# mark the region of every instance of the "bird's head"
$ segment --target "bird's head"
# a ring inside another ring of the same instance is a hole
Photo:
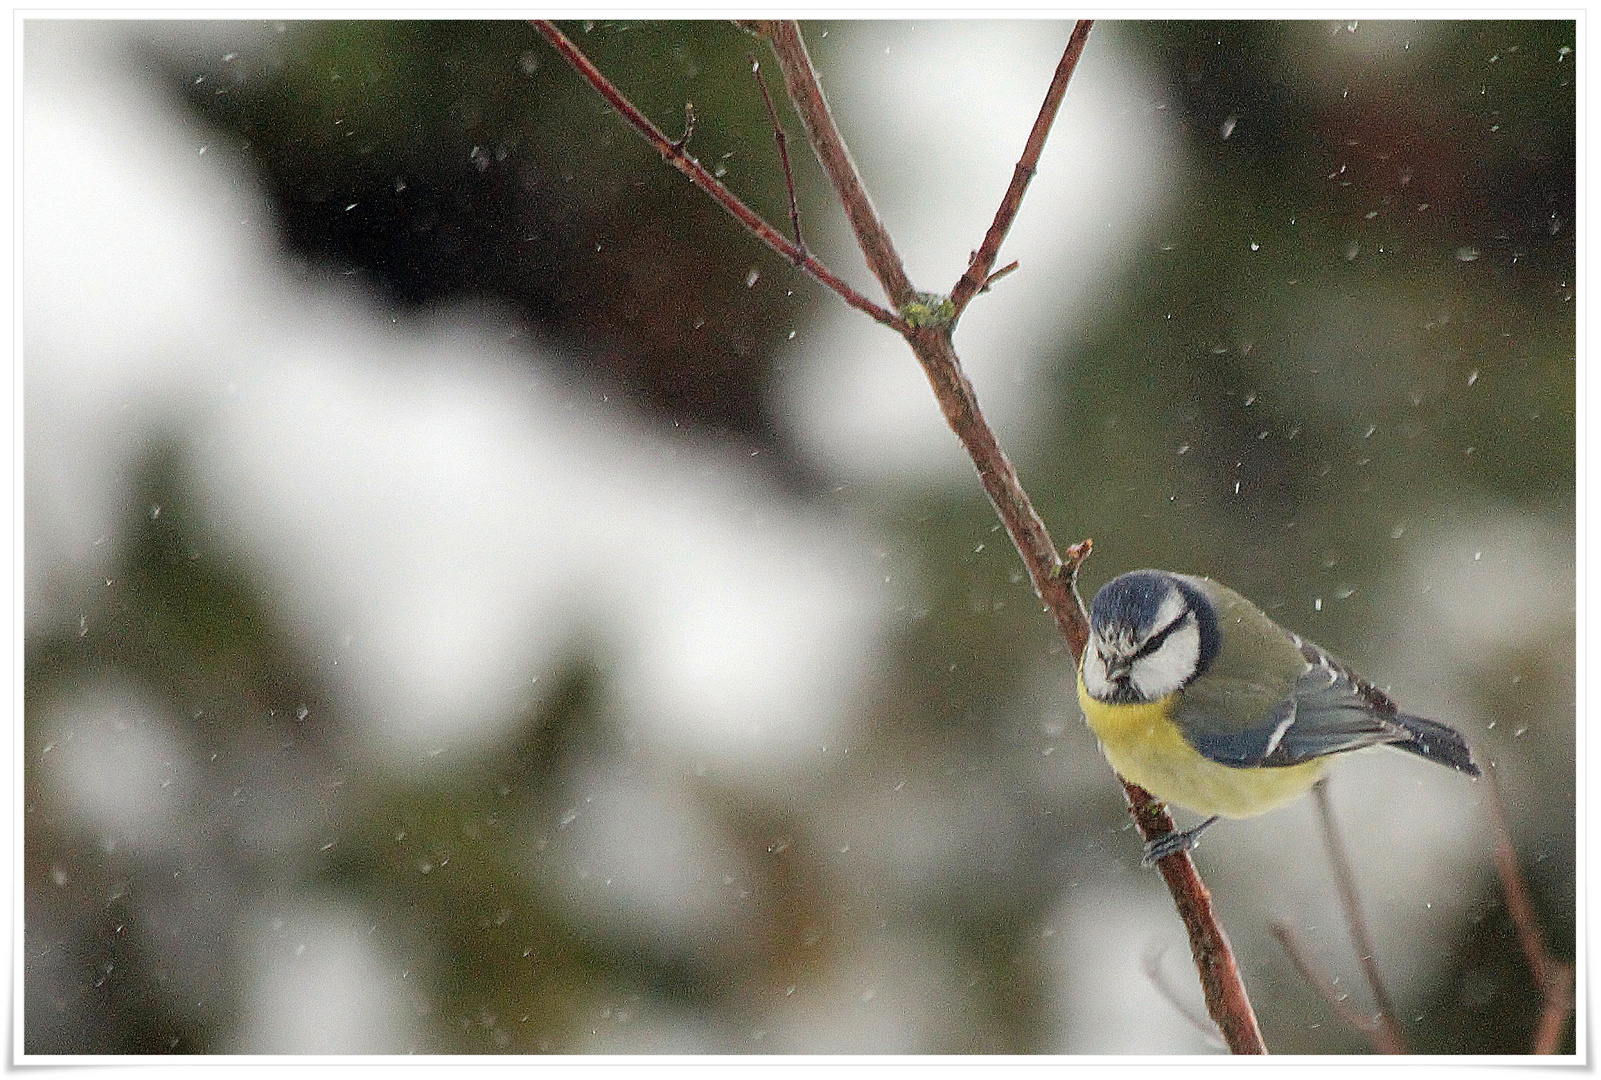
[[[1086,690],[1096,700],[1117,704],[1149,703],[1182,688],[1208,667],[1218,648],[1217,618],[1211,604],[1197,587],[1176,575],[1160,570],[1138,570],[1118,576],[1101,587],[1091,604],[1091,632],[1084,652],[1081,670]]]

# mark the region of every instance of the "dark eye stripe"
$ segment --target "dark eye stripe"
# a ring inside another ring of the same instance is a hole
[[[1171,622],[1160,631],[1149,638],[1146,642],[1131,658],[1130,662],[1136,661],[1150,655],[1160,648],[1167,638],[1185,624],[1194,614],[1193,610],[1186,610],[1184,614]]]

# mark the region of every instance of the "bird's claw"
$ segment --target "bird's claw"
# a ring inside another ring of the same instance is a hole
[[[1174,854],[1194,849],[1198,841],[1187,831],[1177,831],[1164,834],[1144,844],[1141,860],[1142,867],[1152,867],[1162,859]]]
[[[1212,816],[1189,829],[1168,832],[1152,839],[1145,844],[1142,852],[1141,867],[1151,867],[1161,860],[1172,855],[1192,850],[1197,846],[1199,834],[1217,820],[1217,816]]]

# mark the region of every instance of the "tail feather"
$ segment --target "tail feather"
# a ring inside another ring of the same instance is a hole
[[[1474,777],[1481,776],[1479,767],[1472,761],[1469,749],[1462,735],[1454,729],[1440,722],[1404,713],[1397,713],[1384,719],[1397,723],[1405,728],[1410,738],[1389,744],[1395,747],[1445,765]]]

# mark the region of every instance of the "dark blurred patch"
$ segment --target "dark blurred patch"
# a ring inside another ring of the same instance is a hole
[[[691,426],[771,445],[775,430],[764,399],[775,343],[794,326],[813,295],[812,286],[661,161],[523,21],[319,23],[293,23],[269,44],[195,70],[167,65],[193,109],[245,147],[274,203],[285,242],[293,252],[337,274],[358,278],[400,308],[428,307],[467,297],[500,300],[561,343],[602,392]],[[665,131],[680,132],[684,100],[694,100],[700,119],[690,150],[711,166],[738,160],[727,179],[740,195],[769,214],[780,212],[783,184],[767,120],[743,60],[755,43],[729,23],[649,23],[566,29]]]
[[[95,838],[56,821],[36,803],[27,821],[24,872],[25,921],[22,956],[26,1013],[22,1050],[30,1054],[175,1054],[219,1052],[212,1037],[232,1019],[229,1001],[195,1001],[176,991],[165,965],[163,933],[140,916],[128,896],[140,872],[137,861],[109,856]],[[223,966],[232,959],[219,947],[216,962]]]
[[[1269,566],[1280,582],[1291,565],[1320,566],[1327,552],[1356,550],[1375,560],[1394,553],[1376,544],[1412,510],[1408,489],[1476,491],[1570,515],[1574,480],[1575,96],[1571,21],[1496,23],[1429,23],[1418,32],[1425,62],[1394,68],[1350,46],[1331,58],[1321,37],[1354,33],[1348,23],[1141,23],[1119,28],[1165,67],[1169,108],[1186,134],[1186,189],[1133,269],[1119,317],[1096,326],[1061,367],[1061,425],[1051,449],[1025,476],[1047,520],[1095,537],[1121,569],[1175,562],[1254,588],[1248,575]]]
[[[1300,189],[1322,187],[1355,210],[1381,208],[1437,242],[1457,246],[1475,237],[1549,267],[1572,263],[1576,198],[1575,24],[1568,20],[1500,22],[1478,20],[1424,23],[1371,56],[1358,47],[1343,51],[1337,75],[1308,74],[1305,58],[1308,40],[1357,33],[1361,24],[1257,22],[1145,23],[1139,29],[1167,65],[1193,153],[1216,162],[1234,158],[1251,169],[1279,175]],[[1416,48],[1426,62],[1392,66],[1381,53]]]
[[[1433,998],[1422,1009],[1423,1019],[1406,1025],[1413,1053],[1529,1055],[1544,1006],[1497,881],[1487,883],[1470,914],[1464,940]],[[1575,933],[1571,868],[1565,857],[1521,866],[1547,947],[1556,960],[1573,964]],[[1559,1053],[1573,1054],[1577,1043],[1573,1018],[1568,1019]]]
[[[24,959],[29,1011],[24,1036],[29,1053],[220,1053],[237,1016],[239,985],[233,930],[238,905],[261,886],[266,869],[252,851],[256,832],[272,829],[272,811],[327,791],[325,691],[243,574],[198,520],[178,449],[158,443],[130,494],[121,555],[109,579],[90,578],[65,606],[83,612],[80,632],[30,637],[24,646],[28,763],[44,760],[37,713],[45,694],[66,698],[108,680],[146,692],[198,767],[175,811],[196,830],[168,849],[131,850],[68,821],[53,797],[41,791],[37,766],[25,769],[25,871],[28,939]],[[285,782],[286,774],[305,779],[307,788]]]

